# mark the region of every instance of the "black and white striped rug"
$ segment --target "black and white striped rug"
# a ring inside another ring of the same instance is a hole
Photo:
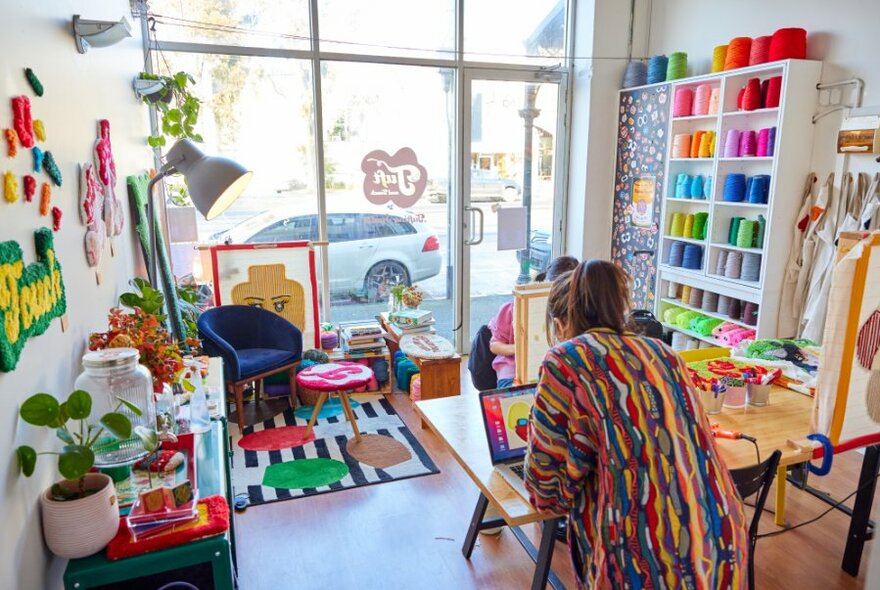
[[[314,430],[315,440],[302,446],[265,451],[244,450],[238,443],[242,437],[233,421],[229,424],[232,451],[232,481],[234,495],[247,494],[251,505],[256,505],[414,477],[440,473],[438,469],[426,451],[399,417],[389,402],[381,395],[362,394],[351,396],[361,404],[353,409],[361,433],[375,434],[393,437],[410,452],[410,459],[384,469],[375,468],[358,461],[346,451],[347,440],[354,437],[351,426],[343,414],[317,420]],[[348,474],[338,481],[316,488],[279,488],[263,485],[264,472],[268,466],[291,461],[315,458],[332,459],[343,462],[348,468]],[[306,426],[307,420],[298,417],[288,408],[282,413],[264,422],[245,427],[243,435],[248,435],[264,430],[289,426]]]

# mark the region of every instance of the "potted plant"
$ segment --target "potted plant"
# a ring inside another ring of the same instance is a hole
[[[396,285],[389,290],[390,296],[390,312],[398,311],[403,305],[402,297],[407,288],[405,284],[401,283]]]
[[[154,148],[166,145],[168,138],[176,139],[187,138],[197,142],[203,141],[201,135],[195,132],[195,126],[198,122],[201,100],[192,94],[191,90],[195,83],[194,77],[182,71],[170,76],[141,72],[135,81],[135,89],[144,102],[155,107],[160,115],[160,133],[148,138],[148,144]]]
[[[71,559],[85,557],[102,549],[116,534],[119,524],[119,513],[114,485],[110,477],[102,473],[91,473],[96,454],[105,451],[118,440],[125,440],[136,434],[150,453],[159,447],[155,432],[140,426],[133,429],[130,419],[118,410],[124,407],[135,415],[141,415],[141,410],[129,402],[120,398],[114,410],[101,416],[96,424],[91,421],[92,399],[88,391],[76,390],[62,403],[48,393],[34,394],[23,403],[19,412],[22,419],[29,424],[50,428],[64,444],[60,452],[50,451],[38,453],[29,445],[18,446],[16,453],[21,472],[28,477],[33,474],[38,454],[58,455],[58,471],[64,479],[55,483],[41,495],[42,522],[45,541],[50,550],[58,556]]]

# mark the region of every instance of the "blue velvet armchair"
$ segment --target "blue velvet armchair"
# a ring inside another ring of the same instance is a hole
[[[291,408],[296,406],[296,368],[302,359],[303,339],[299,329],[281,316],[260,308],[243,305],[224,305],[205,311],[198,319],[198,328],[206,355],[222,357],[224,364],[224,375],[227,391],[234,397],[237,413],[237,420],[240,431],[244,430],[244,390],[248,384],[278,373],[287,372],[289,376]]]

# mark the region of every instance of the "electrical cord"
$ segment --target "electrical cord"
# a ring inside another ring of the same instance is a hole
[[[879,472],[870,480],[865,483],[850,494],[830,507],[826,510],[813,518],[782,530],[756,535],[756,539],[758,539],[777,536],[794,530],[810,524],[814,523],[825,516],[832,511],[838,508],[844,503],[855,495],[864,488],[873,483],[880,476]]]
[[[741,438],[750,442],[754,445],[756,453],[757,464],[761,464],[761,460],[760,451],[755,438],[743,435]]]

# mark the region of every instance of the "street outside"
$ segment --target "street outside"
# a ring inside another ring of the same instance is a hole
[[[471,333],[491,319],[501,304],[509,299],[520,270],[515,250],[497,251],[498,225],[497,207],[521,206],[521,198],[514,201],[498,203],[472,203],[484,212],[483,240],[480,244],[470,247],[470,283]],[[397,208],[369,205],[360,192],[348,190],[327,190],[328,212],[387,212],[413,216],[423,216],[423,222],[434,230],[439,239],[442,258],[441,270],[438,275],[416,283],[425,293],[424,308],[432,310],[437,321],[436,330],[443,335],[451,338],[454,329],[452,303],[447,297],[447,272],[449,252],[448,205],[444,203],[430,203],[425,197],[405,212]],[[249,218],[270,209],[288,210],[291,216],[316,213],[316,201],[312,192],[301,190],[276,196],[243,196],[223,216],[199,227],[202,239],[207,240]],[[387,302],[365,303],[355,297],[334,295],[331,301],[332,321],[337,322],[371,318],[388,308]],[[533,194],[532,229],[549,230],[552,222],[552,184],[548,181],[539,181]]]

